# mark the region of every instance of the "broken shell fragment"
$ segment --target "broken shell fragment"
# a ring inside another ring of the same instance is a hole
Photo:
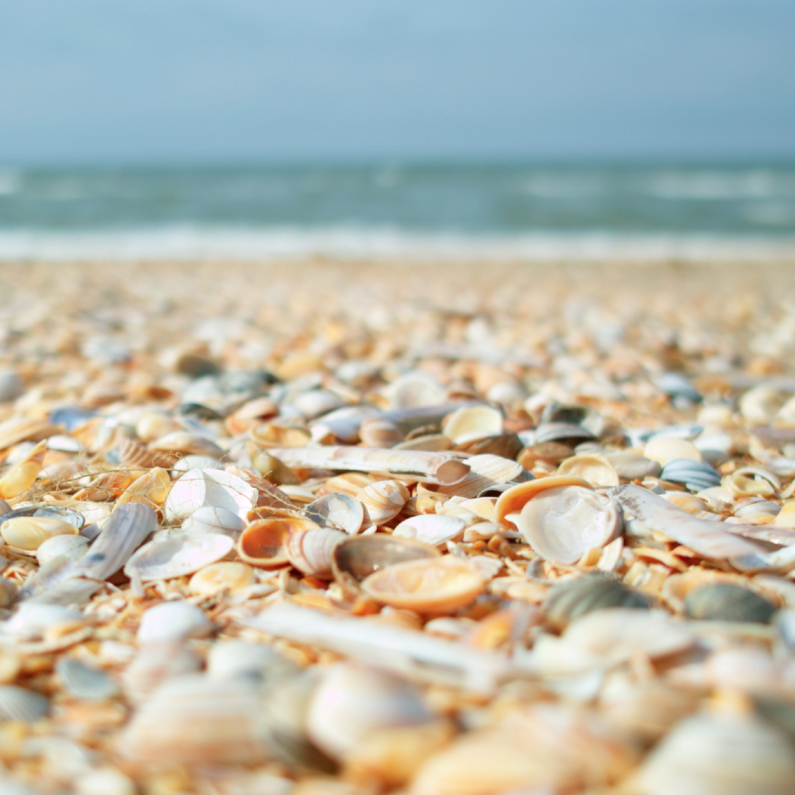
[[[42,517],[15,517],[7,520],[0,525],[0,533],[7,544],[18,549],[33,551],[38,549],[45,541],[60,535],[78,535],[78,530],[73,524],[57,519]]]
[[[685,615],[690,618],[718,621],[729,621],[763,623],[769,623],[777,608],[769,601],[751,590],[727,583],[714,583],[691,590],[684,599]]]
[[[305,515],[320,526],[340,530],[352,535],[358,532],[364,519],[364,509],[361,502],[343,493],[327,494],[312,502],[305,509]]]
[[[139,502],[156,509],[164,503],[171,487],[171,482],[169,474],[165,469],[155,467],[129,485],[116,503],[117,506],[132,502]]]
[[[465,444],[472,441],[494,436],[499,436],[503,430],[503,415],[498,409],[485,405],[477,405],[459,408],[446,417],[442,425],[442,433],[456,445]]]
[[[435,514],[421,514],[405,520],[396,527],[392,535],[394,537],[413,539],[432,546],[439,546],[458,537],[463,532],[465,525],[464,520],[458,517]]]
[[[363,505],[372,524],[380,525],[384,524],[397,515],[403,508],[410,496],[408,489],[402,482],[395,480],[385,480],[372,483],[364,488],[358,495],[358,499]]]
[[[623,526],[621,515],[617,506],[611,499],[579,486],[566,486],[543,491],[525,504],[516,525],[536,553],[553,562],[568,565],[575,563],[590,549],[604,547],[622,532]]]
[[[225,557],[234,546],[234,540],[228,536],[216,533],[178,533],[164,532],[142,547],[130,558],[124,568],[125,573],[129,578],[137,577],[143,582],[172,579],[196,572],[200,569]]]
[[[451,555],[447,555],[440,558],[412,560],[392,565],[370,575],[361,584],[362,590],[378,602],[399,608],[413,610],[422,613],[432,613],[451,612],[470,603],[484,590],[485,581],[479,570],[471,563]]]
[[[284,545],[287,556],[291,564],[304,574],[329,579],[333,576],[332,569],[332,556],[335,548],[348,537],[344,532],[320,528],[290,533],[285,540]]]
[[[24,458],[11,466],[0,479],[0,498],[11,499],[22,495],[32,487],[43,465],[44,457],[46,453],[46,442],[41,441]]]
[[[565,476],[552,476],[531,480],[517,485],[504,491],[499,497],[496,504],[496,513],[495,522],[506,524],[510,522],[506,517],[520,512],[526,504],[540,493],[546,490],[568,486],[578,486],[590,489],[590,484],[581,478]]]

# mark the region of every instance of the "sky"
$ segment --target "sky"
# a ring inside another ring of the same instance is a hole
[[[27,0],[0,4],[0,164],[93,164],[330,160],[373,160],[706,158],[725,159],[795,158],[795,0],[290,0]]]

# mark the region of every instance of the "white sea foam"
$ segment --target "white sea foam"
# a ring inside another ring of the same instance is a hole
[[[403,258],[422,260],[621,261],[724,261],[795,260],[795,237],[723,236],[677,234],[566,233],[542,232],[514,235],[476,235],[435,233],[423,234],[385,228],[216,228],[185,225],[159,228],[133,228],[114,231],[77,231],[61,232],[28,230],[0,231],[0,261],[38,260],[55,261],[237,259],[247,260],[297,258],[319,255],[345,259],[393,260]]]

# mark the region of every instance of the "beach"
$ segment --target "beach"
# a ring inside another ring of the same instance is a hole
[[[0,266],[0,579],[0,757],[4,785],[26,792],[119,795],[314,795],[564,793],[788,792],[795,777],[795,556],[795,268],[790,261],[571,261],[295,256],[262,260],[5,261]]]

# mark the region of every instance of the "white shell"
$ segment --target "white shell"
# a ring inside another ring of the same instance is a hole
[[[49,627],[83,621],[84,617],[81,613],[71,608],[53,604],[30,602],[22,602],[13,616],[1,625],[3,632],[11,634],[20,639],[28,639],[42,636]]]
[[[129,560],[123,570],[128,577],[138,576],[142,582],[171,579],[193,573],[210,564],[222,559],[231,551],[235,542],[230,536],[214,533],[178,533],[166,532],[160,534],[139,549]]]
[[[159,604],[145,611],[141,619],[137,637],[140,643],[155,641],[177,640],[192,637],[206,637],[212,631],[213,625],[206,617],[203,611],[194,605],[184,601],[172,601]]]
[[[470,466],[470,471],[459,483],[439,486],[439,492],[467,498],[475,498],[483,491],[498,484],[502,484],[512,481],[521,477],[524,470],[522,465],[515,461],[494,454],[482,454],[466,458],[466,464]]]
[[[217,533],[229,535],[234,538],[245,529],[245,523],[238,514],[225,508],[213,506],[205,506],[197,510],[183,522],[181,529],[186,532],[197,533]]]
[[[194,469],[188,471],[172,486],[164,507],[164,515],[167,522],[173,524],[180,523],[201,508],[207,506],[224,508],[236,514],[243,520],[259,499],[257,490],[240,478],[220,470],[208,469]]]
[[[307,506],[305,510],[306,515],[321,526],[342,530],[349,534],[355,534],[361,527],[364,517],[364,508],[359,501],[343,493],[332,493],[324,495]]]
[[[209,677],[222,679],[240,676],[262,676],[274,669],[281,672],[293,664],[270,645],[239,640],[226,640],[215,643],[211,648],[207,658],[207,673]]]
[[[462,407],[451,413],[443,424],[442,433],[457,445],[492,436],[500,435],[503,430],[503,414],[498,410],[486,405]]]
[[[217,467],[219,463],[217,458],[210,456],[198,454],[191,454],[185,456],[177,461],[172,468],[172,472],[187,472],[191,470],[198,469],[204,470],[209,469],[213,469]]]
[[[80,535],[60,535],[51,538],[42,543],[36,551],[36,558],[41,567],[49,561],[59,556],[63,556],[71,560],[77,560],[83,555],[89,544],[89,539]]]
[[[344,532],[320,528],[296,532],[290,534],[284,544],[285,550],[291,564],[305,574],[329,579],[332,575],[332,555],[335,548],[348,537]]]
[[[623,526],[618,508],[611,499],[579,486],[564,486],[544,491],[528,501],[522,510],[517,525],[535,552],[551,562],[567,565],[575,564],[588,549],[603,547],[619,535]]]
[[[457,517],[433,514],[421,514],[403,521],[394,529],[393,536],[415,539],[433,546],[438,546],[457,537],[463,530],[465,526],[464,520]]]
[[[307,734],[314,744],[334,759],[341,760],[349,753],[372,731],[384,727],[415,725],[429,721],[432,717],[415,687],[392,676],[359,666],[342,663],[331,667],[312,696],[306,719]]]

